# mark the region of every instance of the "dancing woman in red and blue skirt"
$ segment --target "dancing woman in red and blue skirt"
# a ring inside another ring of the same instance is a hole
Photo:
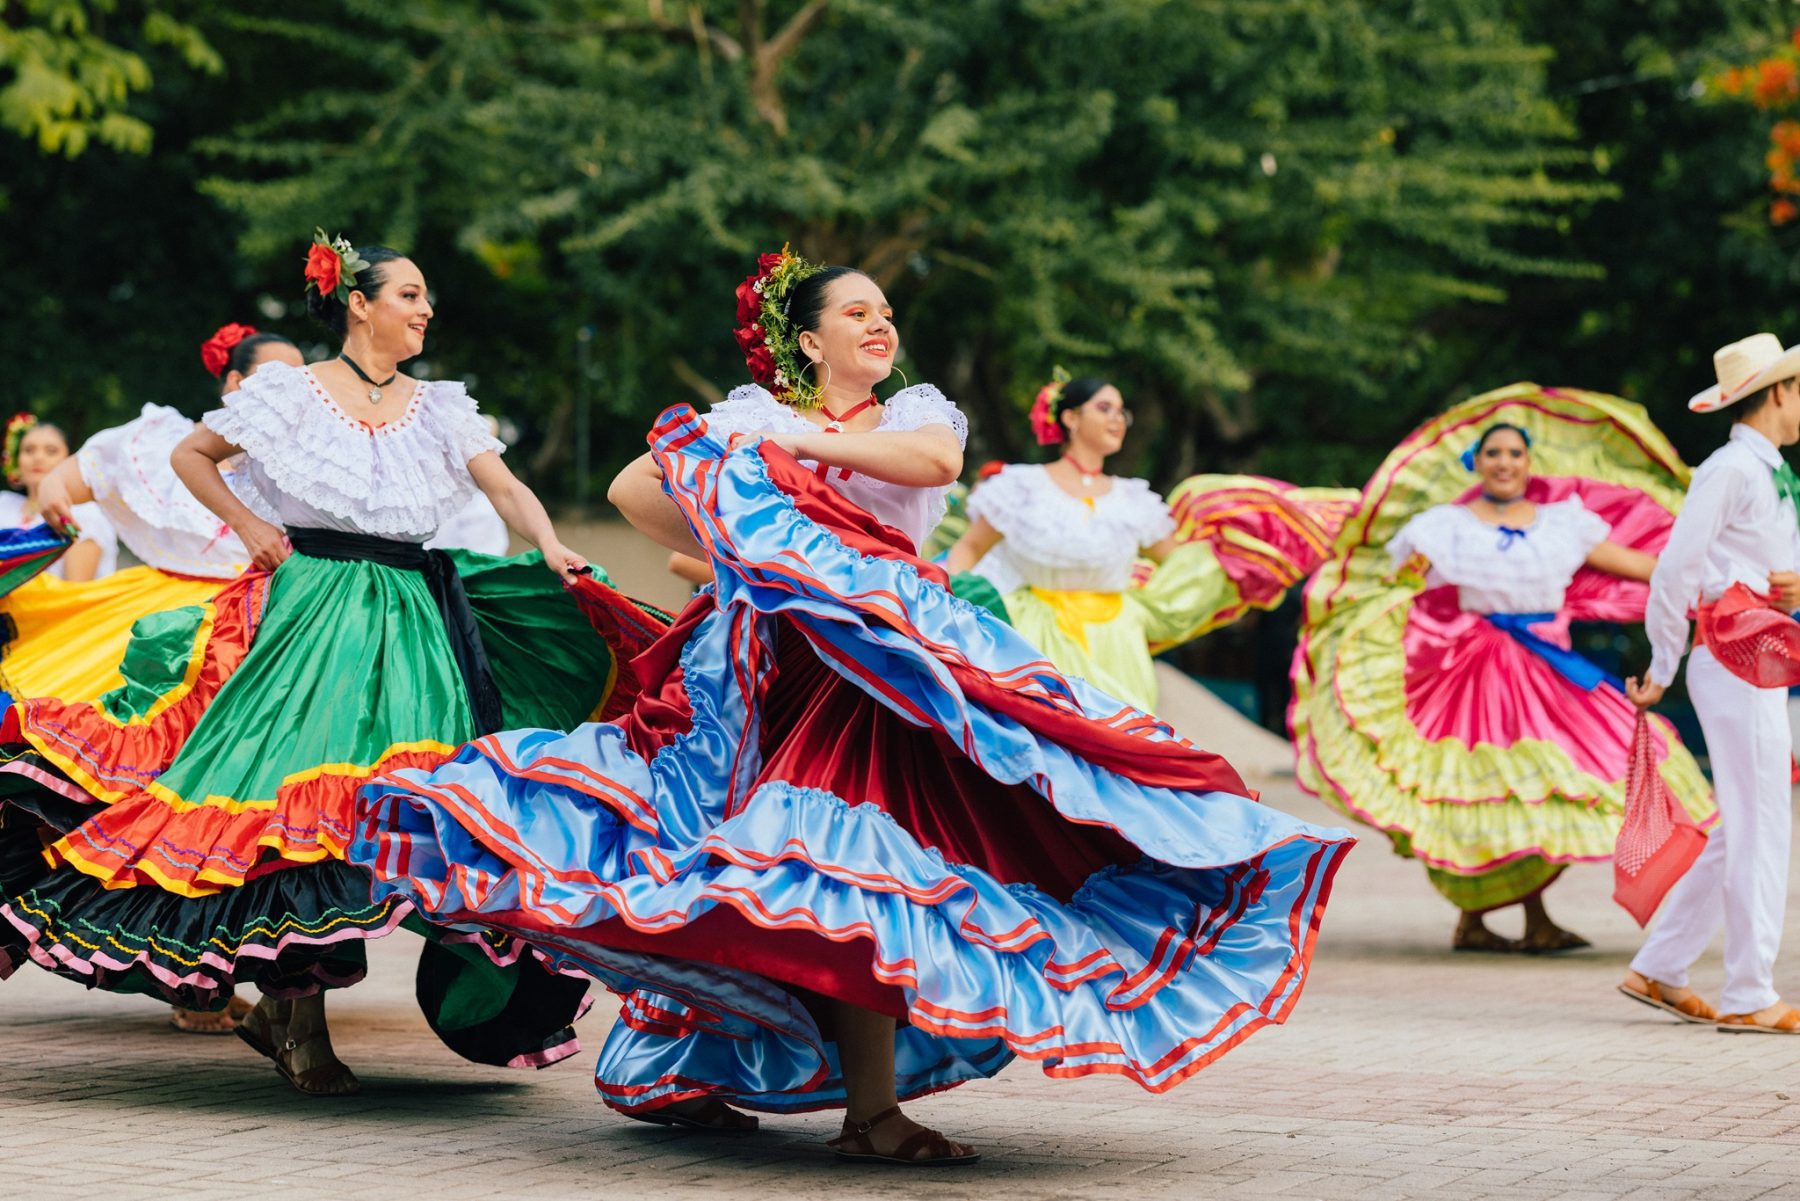
[[[521,936],[554,965],[594,975],[627,999],[597,1072],[604,1101],[641,1120],[735,1132],[755,1128],[734,1106],[775,1112],[844,1108],[838,1154],[857,1160],[966,1164],[978,1153],[902,1115],[899,1102],[994,1073],[1020,1055],[1057,1077],[1119,1074],[1154,1092],[1172,1088],[1260,1027],[1286,1019],[1304,983],[1332,878],[1353,840],[1258,804],[1227,762],[1180,739],[1154,717],[1060,674],[1006,624],[947,590],[945,574],[916,553],[961,466],[964,417],[936,388],[915,384],[878,403],[872,390],[890,374],[899,336],[881,288],[858,270],[816,267],[783,250],[739,288],[738,337],[759,386],[740,388],[703,419],[685,406],[666,411],[650,434],[651,452],[614,482],[612,498],[637,527],[667,546],[709,561],[717,579],[633,665],[639,696],[624,718],[563,733],[523,729],[477,739],[440,767],[387,772],[362,788],[354,859],[374,870],[378,895],[399,895],[436,923]]]

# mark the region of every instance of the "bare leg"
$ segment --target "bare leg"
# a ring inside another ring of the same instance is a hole
[[[895,1061],[895,1020],[891,1017],[844,1002],[836,1002],[833,1010],[840,1067],[846,1085],[846,1136],[856,1124],[867,1122],[898,1106]],[[882,1121],[862,1134],[876,1154],[893,1155],[905,1141],[926,1128],[902,1114]],[[973,1147],[950,1141],[951,1154],[959,1156],[974,1155]]]
[[[1591,943],[1580,936],[1556,925],[1549,917],[1540,892],[1524,901],[1525,927],[1521,948],[1528,953],[1552,953],[1589,947]]]

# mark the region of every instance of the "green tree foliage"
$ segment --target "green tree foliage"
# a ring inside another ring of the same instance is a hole
[[[810,257],[865,266],[898,302],[909,376],[937,381],[975,417],[977,456],[1029,454],[1022,410],[1053,362],[1115,377],[1139,412],[1134,465],[1164,483],[1194,468],[1248,467],[1311,482],[1355,482],[1412,423],[1460,394],[1542,367],[1542,378],[1611,389],[1620,355],[1591,372],[1555,354],[1655,308],[1654,263],[1642,264],[1628,314],[1599,274],[1623,265],[1602,233],[1651,197],[1622,166],[1655,132],[1608,112],[1612,150],[1589,145],[1590,106],[1567,83],[1619,57],[1609,21],[1655,29],[1668,8],[1702,39],[1729,23],[1672,0],[1075,0],[390,0],[239,0],[186,13],[228,65],[224,80],[168,72],[133,114],[157,127],[158,153],[134,169],[34,166],[0,226],[37,231],[25,263],[0,267],[0,286],[25,285],[28,317],[7,324],[31,337],[19,400],[72,402],[108,419],[192,375],[192,345],[222,319],[260,319],[301,337],[299,266],[313,226],[408,249],[424,267],[440,302],[430,369],[474,378],[484,403],[519,422],[532,474],[554,495],[566,481],[575,401],[584,390],[603,407],[593,449],[603,466],[626,458],[661,405],[717,395],[745,376],[730,335],[732,289],[760,251],[789,240]],[[1683,67],[1674,67],[1650,116],[1678,107]],[[109,355],[69,354],[102,330]],[[1711,115],[1681,130],[1697,140],[1721,129]],[[11,178],[24,156],[0,147],[0,177]],[[1657,209],[1671,237],[1681,217]]]
[[[311,24],[237,7],[229,23],[308,58],[354,33],[355,66],[320,55],[317,85],[207,147],[229,163],[206,189],[245,221],[244,250],[269,257],[318,219],[405,246],[448,240],[491,274],[448,301],[521,315],[505,345],[479,347],[506,400],[567,399],[563,365],[578,326],[596,326],[606,394],[624,428],[635,430],[663,402],[718,392],[742,376],[729,335],[729,290],[759,250],[790,240],[811,257],[866,266],[900,301],[912,376],[930,375],[974,411],[987,453],[1022,453],[1021,407],[1053,361],[1117,376],[1161,436],[1150,450],[1162,474],[1251,457],[1259,443],[1332,422],[1348,400],[1378,401],[1391,374],[1431,350],[1424,320],[1447,307],[1503,300],[1513,278],[1589,274],[1565,255],[1521,253],[1516,238],[1605,189],[1564,170],[1577,160],[1567,120],[1543,92],[1545,53],[1524,43],[1496,3],[1433,0],[1407,5],[1317,0],[961,0],[898,6],[866,0],[581,4],[525,0],[507,5],[401,2],[345,5],[341,20]]]
[[[195,26],[179,18],[169,5],[152,3],[121,5],[117,0],[5,0],[0,5],[0,126],[36,142],[43,151],[76,158],[94,142],[113,150],[141,154],[151,149],[152,129],[143,118],[126,111],[131,98],[152,86],[150,56],[156,49],[169,53],[187,69],[216,74],[224,70],[221,58]]]
[[[1445,329],[1435,390],[1463,396],[1512,377],[1598,388],[1643,402],[1691,463],[1705,457],[1724,436],[1718,420],[1686,412],[1685,399],[1712,380],[1711,350],[1760,329],[1773,330],[1789,342],[1799,339],[1800,226],[1771,231],[1768,222],[1768,117],[1709,95],[1705,80],[1724,67],[1749,61],[1790,35],[1797,9],[1777,0],[1520,0],[1510,6],[1528,40],[1557,47],[1548,78],[1550,96],[1569,113],[1597,172],[1616,187],[1612,195],[1578,206],[1555,236],[1562,251],[1605,268],[1598,281],[1531,280],[1516,286],[1508,306],[1487,312],[1461,311]]]

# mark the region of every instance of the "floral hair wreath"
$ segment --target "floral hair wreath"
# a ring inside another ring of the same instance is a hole
[[[1065,439],[1065,434],[1058,418],[1058,409],[1064,388],[1071,378],[1070,373],[1059,365],[1053,367],[1052,380],[1038,391],[1029,414],[1030,425],[1040,446],[1061,445]]]
[[[341,303],[347,305],[350,292],[356,286],[358,273],[368,269],[371,265],[361,258],[352,244],[341,235],[328,239],[322,228],[316,228],[313,243],[307,255],[304,277],[308,287],[322,296],[332,295]]]
[[[801,410],[815,408],[822,402],[822,388],[804,379],[803,357],[788,309],[793,289],[802,281],[824,269],[794,254],[785,243],[780,252],[759,255],[756,273],[746,278],[736,289],[738,324],[734,335],[743,352],[752,379],[769,390],[779,400]]]
[[[246,339],[255,336],[258,332],[255,327],[236,323],[228,323],[222,326],[201,345],[201,358],[206,370],[216,378],[222,377],[230,361],[231,352]]]
[[[17,483],[19,478],[19,454],[23,439],[39,422],[33,413],[20,411],[5,421],[3,447],[0,451],[0,471],[8,484]]]

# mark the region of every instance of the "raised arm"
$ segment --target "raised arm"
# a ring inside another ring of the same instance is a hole
[[[51,471],[41,482],[38,489],[38,504],[40,514],[47,524],[59,529],[76,523],[72,510],[75,505],[92,502],[94,497],[82,474],[78,455],[71,455]]]
[[[704,561],[707,556],[693,536],[684,517],[675,503],[663,490],[662,474],[652,455],[646,453],[626,466],[609,487],[607,498],[632,526],[665,548]]]
[[[587,566],[586,560],[562,544],[544,507],[533,491],[516,477],[497,452],[489,450],[476,455],[468,464],[471,476],[509,528],[541,550],[548,568],[560,577],[566,573],[580,571]]]
[[[795,457],[849,470],[888,483],[913,487],[943,487],[955,482],[962,472],[963,453],[956,434],[949,425],[929,424],[912,431],[820,432],[771,434],[767,437]]]
[[[230,490],[218,468],[219,463],[240,453],[240,449],[203,424],[198,424],[177,445],[170,456],[171,467],[190,493],[238,535],[257,567],[271,571],[284,562],[290,553],[283,530],[258,517]]]
[[[1657,557],[1607,540],[1596,546],[1586,559],[1586,565],[1600,571],[1624,578],[1646,582],[1650,580],[1658,562]]]

